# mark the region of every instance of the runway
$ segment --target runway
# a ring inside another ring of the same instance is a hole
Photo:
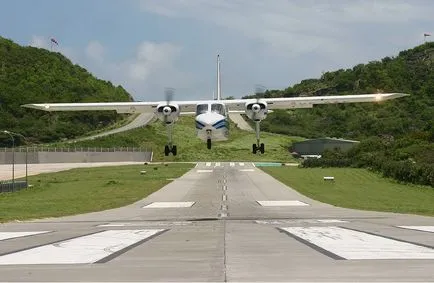
[[[74,216],[0,225],[0,281],[197,281],[284,281],[288,282],[337,281],[393,282],[432,281],[434,277],[434,218],[410,215],[361,211],[339,208],[312,200],[287,187],[263,172],[249,162],[201,162],[189,172],[143,200],[122,208]]]

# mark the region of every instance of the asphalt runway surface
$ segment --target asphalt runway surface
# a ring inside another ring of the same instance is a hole
[[[434,218],[410,215],[361,211],[339,208],[312,200],[287,187],[247,162],[203,162],[187,173],[148,197],[131,205],[117,209],[80,215],[0,225],[0,281],[188,281],[232,281],[275,281],[298,282],[326,281],[389,282],[434,281]]]

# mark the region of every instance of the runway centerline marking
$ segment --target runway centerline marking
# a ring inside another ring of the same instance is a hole
[[[317,247],[320,252],[329,253],[340,259],[352,259],[356,260],[361,259],[434,259],[434,249],[405,242],[354,230],[331,226],[332,227],[289,227],[279,228],[295,238],[312,246]]]
[[[426,232],[429,232],[434,233],[434,226],[397,226],[397,227],[406,229],[415,230]]]
[[[192,206],[195,202],[154,202],[152,203],[147,205],[142,208],[187,208]]]
[[[285,201],[256,201],[262,206],[270,207],[277,206],[309,206],[309,204],[300,201],[294,200],[287,200]]]
[[[37,235],[51,232],[53,231],[33,231],[29,232],[0,232],[0,241],[10,239],[22,237]]]
[[[94,263],[125,252],[129,247],[141,243],[149,238],[167,230],[165,229],[150,229],[148,230],[110,230],[46,245],[1,256],[0,257],[0,265],[41,264],[77,264]]]

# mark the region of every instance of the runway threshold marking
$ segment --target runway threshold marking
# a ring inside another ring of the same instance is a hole
[[[207,162],[206,165],[208,167],[210,167],[211,166],[211,162]]]
[[[309,206],[309,204],[296,200],[286,200],[282,201],[258,201],[256,202],[262,206],[270,207],[271,206]]]
[[[238,171],[245,172],[253,172],[256,170],[252,169],[241,169]]]
[[[337,259],[352,259],[356,260],[363,259],[434,259],[434,249],[406,242],[354,230],[331,226],[332,227],[285,227],[280,229],[296,239],[331,257]]]
[[[183,208],[190,207],[196,202],[154,202],[152,203],[147,205],[142,208]]]
[[[434,226],[398,226],[396,227],[407,229],[416,230],[425,232],[429,232],[434,233]]]
[[[101,263],[106,262],[149,239],[162,233],[168,229],[148,229],[146,230],[110,230],[97,233],[72,239],[58,242],[26,250],[0,256],[0,265],[44,264],[72,264]]]
[[[29,232],[0,232],[0,241],[9,239],[23,237],[35,235],[48,233],[53,231],[33,231]]]
[[[214,171],[211,169],[204,169],[200,170],[202,169],[198,170],[197,169],[197,173],[210,173]]]

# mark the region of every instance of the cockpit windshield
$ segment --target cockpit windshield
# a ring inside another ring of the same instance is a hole
[[[219,104],[215,103],[211,105],[211,111],[222,115],[225,116],[225,108],[223,104]]]
[[[196,115],[202,114],[207,112],[208,110],[208,104],[201,104],[197,105],[197,108]]]

